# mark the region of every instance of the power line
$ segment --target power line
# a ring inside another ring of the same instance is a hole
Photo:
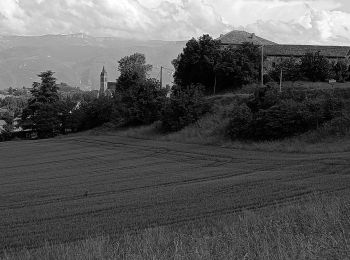
[[[153,65],[152,66],[153,68],[160,69],[162,68],[169,71],[175,72],[175,70],[173,69],[168,68],[163,66]]]

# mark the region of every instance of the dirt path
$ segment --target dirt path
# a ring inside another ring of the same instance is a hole
[[[94,136],[77,136],[58,139],[0,143],[0,250],[7,247],[40,246],[46,241],[70,241],[100,234],[112,234],[125,229],[182,222],[239,211],[244,208],[253,208],[295,200],[315,191],[328,192],[339,191],[348,193],[350,189],[350,153],[314,154],[291,154],[245,151],[206,146],[153,141],[120,137],[116,135]]]

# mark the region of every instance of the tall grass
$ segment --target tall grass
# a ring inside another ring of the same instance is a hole
[[[208,220],[200,220],[190,223],[176,226],[151,228],[134,233],[125,233],[112,238],[105,237],[90,239],[69,244],[53,245],[48,244],[42,248],[31,250],[23,250],[19,252],[5,252],[3,260],[22,259],[129,259],[349,259],[350,253],[350,197],[348,193],[346,196],[340,197],[331,196],[325,197],[314,196],[306,201],[295,205],[278,206],[258,211],[246,211],[239,214]]]

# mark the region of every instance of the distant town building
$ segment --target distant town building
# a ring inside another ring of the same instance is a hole
[[[109,97],[113,97],[116,90],[116,82],[108,82],[108,77],[107,70],[106,72],[104,65],[101,73],[100,76],[100,88],[98,96],[100,97],[105,96]]]
[[[13,132],[19,132],[23,131],[23,129],[20,124],[21,122],[21,118],[19,117],[17,117],[13,119]]]
[[[5,129],[5,127],[7,124],[4,120],[0,120],[0,133],[4,131]]]
[[[267,58],[265,64],[267,70],[271,69],[277,64],[281,62],[285,59],[293,57],[299,59],[307,53],[314,53],[318,52],[325,57],[331,61],[336,62],[340,60],[344,61],[348,64],[350,64],[350,46],[331,46],[309,45],[301,45],[279,44],[265,39],[248,32],[235,30],[223,35],[218,38],[223,46],[232,46],[236,47],[240,46],[243,42],[249,42],[260,46],[264,46],[264,53]]]

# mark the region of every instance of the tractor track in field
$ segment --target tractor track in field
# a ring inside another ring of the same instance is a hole
[[[320,195],[333,192],[350,193],[349,152],[328,154],[302,154],[240,150],[209,146],[185,144],[122,137],[115,135],[104,136],[77,136],[26,142],[12,142],[0,147],[0,158],[6,159],[0,172],[0,249],[25,246],[29,248],[42,245],[46,241],[59,242],[84,238],[84,234],[97,234],[104,232],[110,235],[119,230],[131,230],[160,225],[180,224],[201,219],[236,213],[245,209],[259,209],[276,205],[295,203],[315,192]]]

